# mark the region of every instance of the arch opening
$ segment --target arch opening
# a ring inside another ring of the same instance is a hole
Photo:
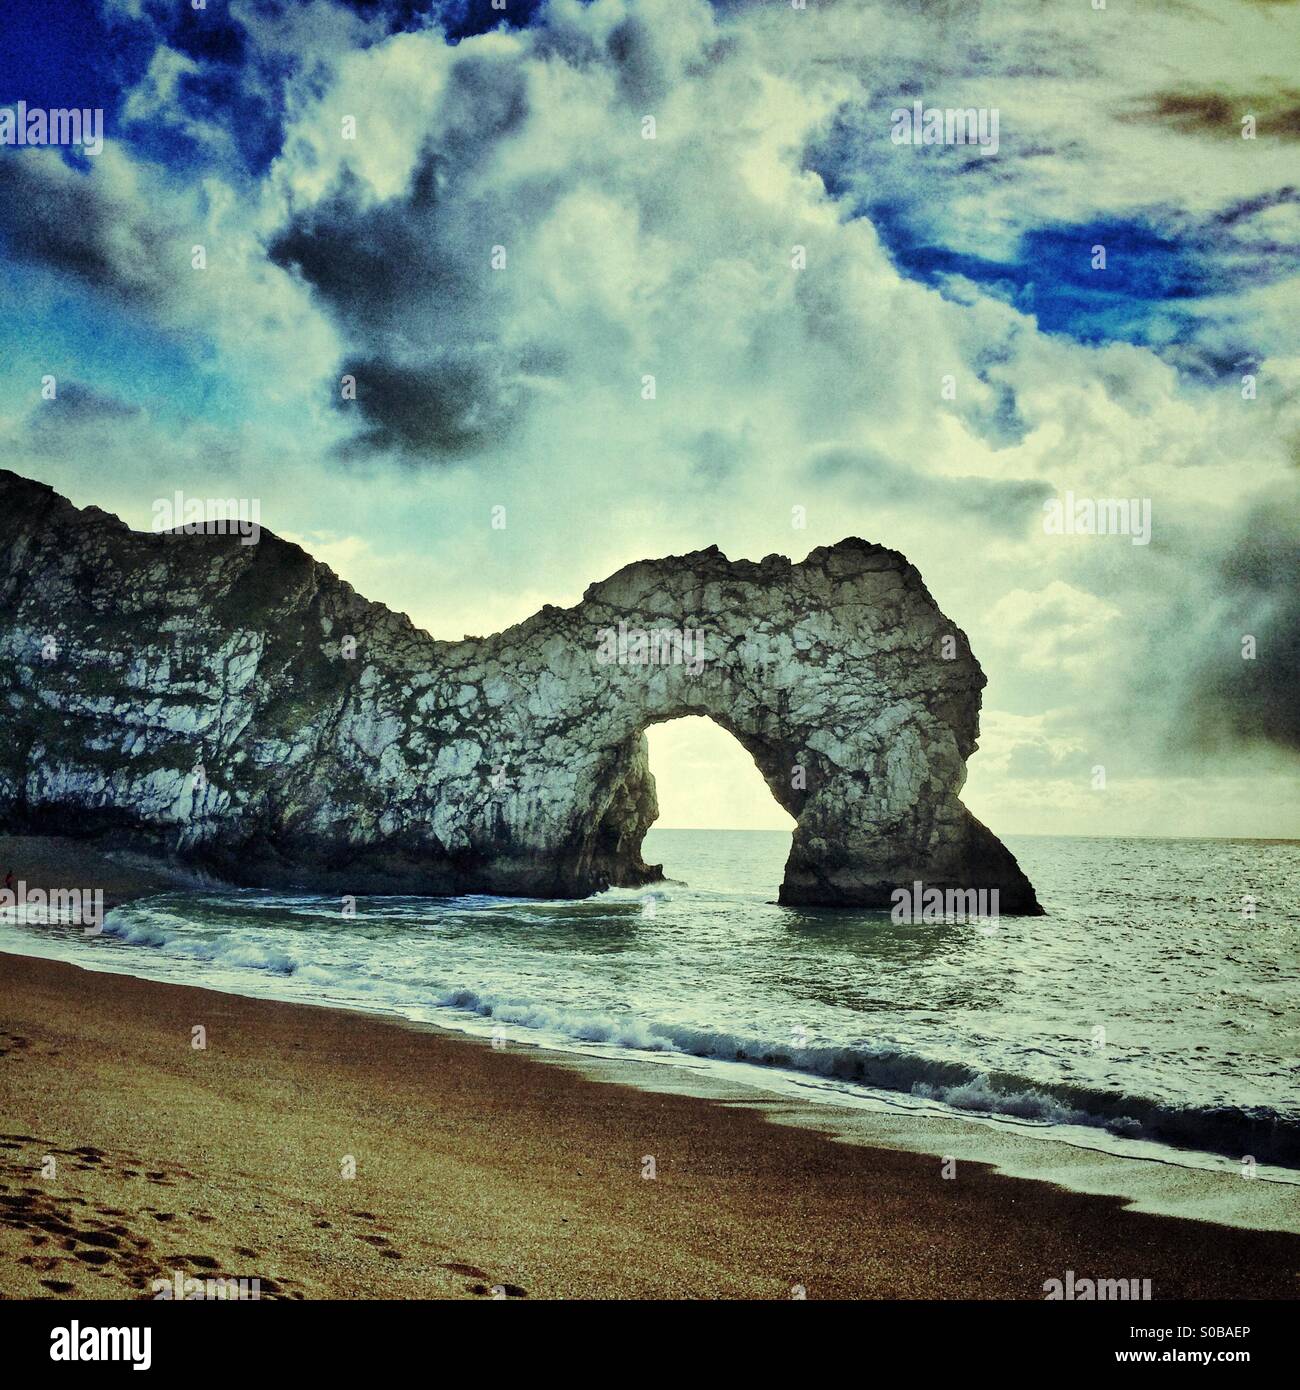
[[[661,864],[665,878],[703,889],[752,889],[775,892],[788,858],[796,819],[778,803],[752,755],[731,732],[706,715],[687,715],[652,724],[645,732],[659,813],[646,834],[641,856],[648,864]]]

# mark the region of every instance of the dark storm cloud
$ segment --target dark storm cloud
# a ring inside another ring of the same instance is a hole
[[[1213,622],[1202,627],[1183,703],[1185,740],[1193,747],[1212,750],[1235,744],[1267,743],[1300,750],[1300,501],[1294,489],[1274,507],[1258,507],[1215,570],[1213,592],[1202,604],[1216,615]],[[1256,642],[1254,659],[1243,659],[1243,640],[1249,636]]]
[[[439,209],[447,173],[443,156],[428,151],[419,164],[404,197],[367,207],[360,186],[348,171],[325,201],[299,215],[270,246],[271,260],[302,275],[351,348],[339,371],[357,378],[356,403],[339,398],[340,409],[357,409],[365,426],[343,451],[344,456],[393,449],[416,461],[463,455],[503,438],[525,402],[525,391],[510,385],[496,337],[499,327],[486,293],[488,247],[479,247],[473,263],[461,241],[440,234]]]
[[[461,299],[466,267],[433,245],[427,234],[436,214],[439,162],[435,155],[425,155],[404,198],[367,207],[364,189],[354,174],[346,168],[332,191],[318,204],[298,214],[269,245],[269,256],[276,265],[297,270],[323,305],[341,326],[367,340],[400,328],[415,296],[445,303],[450,299]]]
[[[0,158],[0,241],[15,258],[63,272],[90,285],[108,297],[135,308],[160,303],[166,296],[166,286],[160,275],[168,249],[167,237],[148,218],[148,208],[135,207],[107,192],[103,178],[71,169],[50,152],[32,150]]]
[[[897,465],[874,451],[833,448],[818,453],[809,464],[809,475],[817,481],[833,483],[840,495],[848,495],[864,503],[933,513],[946,521],[975,522],[993,530],[1011,533],[1023,531],[1032,517],[1040,512],[1043,501],[1054,494],[1048,483],[1027,479],[993,479],[975,476],[957,477],[928,474]]]
[[[339,371],[357,378],[356,402],[339,400],[340,409],[356,408],[364,427],[342,451],[343,457],[394,449],[411,462],[435,463],[442,457],[461,456],[504,440],[525,411],[530,394],[520,380],[534,362],[560,360],[546,344],[505,342],[506,308],[491,282],[491,248],[518,214],[487,199],[481,206],[469,190],[474,172],[498,145],[521,129],[530,112],[525,78],[518,67],[488,55],[467,55],[451,68],[438,119],[401,195],[376,202],[362,181],[347,167],[320,202],[298,211],[271,241],[267,251],[273,263],[299,274],[341,333],[348,353]],[[492,229],[473,238],[466,234],[467,223]],[[542,204],[551,195],[539,189]]]
[[[441,360],[429,359],[413,367],[382,358],[348,359],[342,369],[356,380],[356,402],[340,401],[340,409],[358,409],[366,426],[340,450],[344,458],[372,452],[396,452],[415,462],[437,455],[458,456],[496,443],[507,431],[519,404],[519,391],[504,384],[494,366],[463,357]]]
[[[270,259],[281,267],[297,269],[342,328],[365,337],[404,330],[410,320],[432,314],[439,322],[479,315],[485,304],[486,243],[467,247],[450,222],[467,199],[463,185],[499,140],[507,138],[526,121],[528,107],[525,80],[516,66],[481,54],[460,59],[451,71],[440,113],[439,129],[422,150],[403,195],[377,203],[353,171],[345,167],[333,188],[319,203],[298,212],[269,244]]]

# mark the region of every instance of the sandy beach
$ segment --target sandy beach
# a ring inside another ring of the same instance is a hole
[[[1294,1297],[1300,1237],[1137,1213],[1112,1197],[1082,1195],[961,1160],[955,1180],[944,1180],[935,1156],[833,1142],[811,1112],[802,1125],[772,1124],[757,1101],[720,1101],[611,1084],[520,1050],[375,1017],[87,971],[66,963],[0,954],[0,1291],[7,1297],[147,1298],[152,1279],[185,1276],[260,1279],[262,1297],[416,1298],[789,1298],[799,1285],[809,1298],[1040,1298],[1050,1277],[1151,1278],[1154,1298]]]

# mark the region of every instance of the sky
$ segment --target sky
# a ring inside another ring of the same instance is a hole
[[[101,108],[103,149],[0,146],[0,463],[147,529],[159,496],[257,498],[263,526],[303,545],[361,591],[447,639],[499,630],[638,559],[719,545],[729,557],[793,556],[855,534],[905,552],[945,613],[965,629],[989,679],[964,801],[998,833],[1300,836],[1300,76],[1300,6],[1287,0],[1056,0],[707,3],[703,0],[206,0],[7,0],[0,29],[0,106]],[[708,721],[687,720],[650,730],[664,825],[789,827],[745,753]],[[896,144],[892,112],[914,106],[996,112],[998,146]],[[1150,538],[1052,531],[1051,506],[1067,497],[1150,505]]]

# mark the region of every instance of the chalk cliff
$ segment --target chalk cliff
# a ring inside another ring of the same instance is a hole
[[[643,835],[658,813],[643,733],[648,725],[688,714],[713,717],[750,752],[776,798],[798,821],[779,899],[788,904],[887,906],[896,885],[1000,889],[1002,912],[1039,912],[1033,889],[1008,851],[957,799],[977,737],[982,672],[963,634],[939,611],[916,571],[901,554],[854,538],[791,560],[730,561],[716,549],[632,564],[589,588],[575,608],[550,608],[493,637],[440,642],[356,591],[301,549],[264,531],[255,545],[228,534],[139,533],[97,508],[79,509],[49,488],[0,469],[0,824],[9,829],[101,837],[156,850],[242,883],[341,892],[498,893],[569,897],[661,877],[640,855]]]

